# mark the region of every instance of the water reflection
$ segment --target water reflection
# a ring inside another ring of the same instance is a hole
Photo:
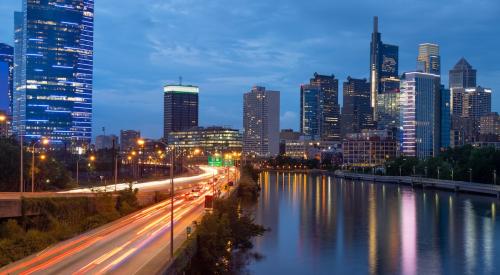
[[[260,179],[262,186],[261,198],[255,207],[256,221],[273,229],[264,236],[255,240],[256,251],[266,256],[264,260],[253,264],[248,268],[255,274],[440,274],[488,274],[499,270],[500,262],[494,260],[500,256],[496,249],[500,244],[500,233],[498,229],[496,215],[497,200],[429,190],[414,190],[409,187],[346,181],[329,177],[290,173],[262,173]]]

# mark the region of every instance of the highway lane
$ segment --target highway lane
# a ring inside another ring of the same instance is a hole
[[[204,173],[195,176],[174,178],[174,183],[177,187],[182,188],[186,184],[205,180],[209,179],[218,174],[219,170],[208,166],[201,166],[199,167]],[[133,188],[137,188],[141,191],[166,191],[170,190],[170,178],[165,180],[152,181],[141,183],[137,183],[133,185]],[[59,192],[62,193],[88,193],[102,191],[115,191],[115,184],[104,187],[82,188]],[[116,185],[116,190],[123,190],[129,188],[129,183],[120,183]]]
[[[170,227],[170,201],[164,201],[89,232],[51,247],[37,254],[7,266],[0,270],[0,274],[135,274],[152,274],[158,272],[160,267],[169,259]],[[176,247],[180,246],[186,235],[186,227],[192,224],[193,220],[199,219],[204,214],[204,196],[213,192],[209,185],[205,185],[205,188],[199,198],[192,200],[187,200],[181,195],[176,196],[174,203],[174,235]],[[219,180],[218,185],[226,181],[224,174]]]

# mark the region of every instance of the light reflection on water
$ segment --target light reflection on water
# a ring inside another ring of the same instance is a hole
[[[325,176],[288,173],[262,173],[260,179],[262,186],[261,196],[255,208],[256,221],[272,229],[263,236],[255,240],[255,250],[265,256],[262,261],[250,264],[249,269],[253,274],[449,274],[491,274],[500,271],[499,251],[500,233],[496,218],[497,199],[430,190],[414,189],[410,187],[366,182],[352,182]]]

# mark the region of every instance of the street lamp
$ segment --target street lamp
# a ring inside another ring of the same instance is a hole
[[[35,149],[36,145],[40,143],[43,145],[47,145],[49,144],[49,140],[45,138],[43,138],[33,143],[32,148],[32,155],[31,174],[32,182],[31,191],[32,193],[35,192],[35,172],[34,174],[35,166]],[[46,158],[45,157],[43,154],[41,157],[42,160]],[[42,157],[43,155],[43,159]]]
[[[437,170],[437,177],[439,181],[440,178],[440,168],[438,165]]]
[[[472,168],[469,168],[469,182],[472,183]]]

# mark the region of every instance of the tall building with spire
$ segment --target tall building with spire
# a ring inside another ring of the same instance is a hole
[[[476,87],[476,76],[477,72],[468,62],[465,58],[461,58],[456,64],[449,72],[449,89],[460,88],[471,88]]]
[[[372,118],[377,121],[377,96],[386,90],[389,91],[399,88],[398,75],[398,71],[399,59],[398,54],[399,50],[398,46],[386,44],[383,43],[381,39],[381,33],[378,32],[378,17],[375,15],[373,25],[373,30],[370,47],[370,104],[373,113]]]
[[[22,133],[28,142],[36,141],[43,137],[49,138],[52,145],[77,146],[81,144],[90,144],[92,133],[93,54],[94,20],[94,0],[48,1],[22,0],[22,12],[16,12],[14,17],[15,33],[14,68],[14,100],[13,107],[14,131]]]
[[[417,61],[417,71],[438,75],[441,75],[441,60],[439,50],[439,45],[431,43],[424,43],[419,45]]]

